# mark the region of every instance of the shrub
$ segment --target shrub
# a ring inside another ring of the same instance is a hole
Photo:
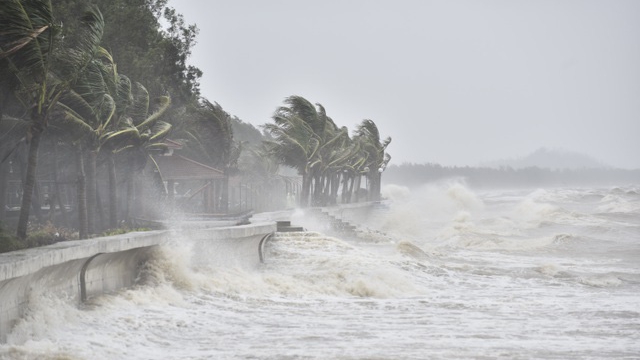
[[[72,233],[69,229],[55,227],[50,221],[44,224],[30,224],[28,228],[27,239],[26,243],[30,247],[35,247],[48,245],[62,241],[72,240],[77,239],[77,234]]]
[[[8,252],[22,249],[27,247],[25,243],[21,242],[18,238],[10,234],[5,231],[0,223],[0,253]]]

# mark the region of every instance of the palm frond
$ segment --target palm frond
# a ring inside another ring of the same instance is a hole
[[[160,121],[155,124],[154,125],[152,129],[152,134],[149,140],[151,141],[155,141],[164,137],[169,133],[172,127],[172,125],[168,123]]]
[[[116,104],[114,99],[108,94],[103,94],[103,100],[99,106],[100,122],[99,128],[102,130],[106,130],[109,126],[109,125],[112,120],[116,110]]]
[[[30,82],[29,74],[37,74],[41,81],[47,71],[46,65],[51,54],[51,42],[54,36],[52,7],[50,1],[31,1],[27,2],[16,0],[4,0],[0,9],[0,52],[7,60],[14,73],[26,87],[25,81]]]
[[[170,105],[170,98],[167,96],[162,96],[158,98],[159,107],[149,116],[143,122],[136,126],[139,130],[143,130],[148,128],[152,126],[164,113],[168,109]]]
[[[75,91],[66,91],[56,105],[64,111],[72,113],[75,117],[79,118],[92,127],[97,128],[98,124],[98,115],[92,105],[87,102],[88,101]]]
[[[71,48],[66,49],[59,54],[58,65],[54,70],[60,73],[61,78],[65,81],[73,82],[75,79],[99,53],[101,49],[99,45],[102,40],[104,25],[104,18],[96,5],[87,8],[80,19],[80,25],[74,34],[75,42]]]
[[[144,122],[144,119],[146,119],[149,111],[149,94],[146,88],[142,84],[135,82],[131,89],[132,103],[130,107],[128,108],[127,115],[131,117],[134,123],[137,124]]]

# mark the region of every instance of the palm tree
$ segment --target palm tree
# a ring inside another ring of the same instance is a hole
[[[222,167],[224,175],[222,187],[221,201],[221,210],[227,213],[229,201],[229,180],[231,173],[236,171],[238,167],[238,163],[243,147],[242,143],[234,141],[230,115],[217,103],[212,103],[205,99],[202,99],[201,103],[193,112],[189,120],[185,123],[185,127],[182,132],[186,136],[190,150],[195,151],[195,155],[202,159],[206,163],[212,166]]]
[[[366,156],[365,167],[365,175],[369,180],[370,185],[369,194],[369,199],[373,201],[380,201],[381,175],[391,158],[389,154],[384,152],[391,141],[391,136],[381,141],[379,132],[375,123],[371,120],[365,119],[356,127],[355,136],[361,143],[362,149]]]
[[[339,170],[340,164],[346,161],[344,147],[348,139],[348,132],[345,127],[339,128],[327,114],[325,108],[320,104],[314,105],[304,98],[296,95],[288,97],[284,102],[287,106],[280,107],[273,116],[274,124],[265,124],[265,129],[274,137],[274,141],[270,141],[269,145],[274,155],[279,158],[282,163],[296,169],[303,179],[302,192],[299,204],[303,207],[309,205],[309,197],[311,193],[312,205],[323,205],[335,201],[340,175]]]
[[[29,122],[17,117],[6,115],[0,119],[0,223],[4,220],[5,216],[6,196],[6,190],[10,167],[9,164],[11,160],[15,160],[16,155],[19,151],[19,147],[24,144],[24,139],[29,127]]]
[[[171,98],[167,96],[160,96],[155,99],[153,104],[151,104],[149,93],[143,85],[136,82],[131,88],[131,102],[120,116],[119,127],[104,137],[109,150],[108,156],[121,155],[128,161],[127,182],[127,201],[125,213],[125,218],[130,218],[131,212],[131,202],[135,199],[134,179],[139,172],[143,170],[149,159],[158,168],[150,154],[151,151],[161,151],[167,148],[163,141],[172,129],[172,125],[161,120],[171,103]],[[119,90],[122,94],[118,97],[123,101],[127,86],[125,80],[125,85],[121,82]],[[110,188],[115,185],[114,173],[110,178]],[[111,200],[115,201],[115,189],[111,189]],[[109,160],[109,169],[113,168],[114,164]]]
[[[259,197],[256,207],[263,210],[270,205],[271,195],[277,184],[279,165],[274,158],[269,155],[264,145],[258,148],[249,148],[244,154],[240,160],[239,166],[248,182],[257,185],[259,192],[262,196]]]
[[[300,115],[293,110],[293,107],[280,107],[273,116],[274,123],[269,123],[264,125],[264,129],[273,136],[273,140],[264,141],[268,150],[280,163],[293,168],[297,170],[299,175],[302,176],[302,187],[299,201],[301,207],[307,207],[309,204],[309,198],[313,175],[312,173],[320,144],[319,140],[309,123],[303,120]]]
[[[95,211],[97,207],[97,183],[96,178],[98,154],[105,143],[108,136],[112,133],[116,103],[112,96],[106,91],[105,77],[102,76],[104,64],[102,59],[107,54],[105,50],[101,49],[99,58],[94,59],[85,70],[71,89],[63,94],[58,104],[63,113],[61,117],[53,117],[52,122],[59,121],[63,128],[67,128],[69,135],[78,134],[75,140],[78,144],[79,155],[82,156],[82,149],[88,150],[88,156],[86,164],[88,168],[86,172],[88,180],[86,184],[87,226],[89,233],[94,233],[98,227],[96,221]],[[78,169],[81,178],[86,169]],[[78,166],[86,166],[84,162],[78,162]],[[83,204],[79,204],[80,210]],[[79,214],[84,213],[81,209]]]
[[[88,225],[89,232],[93,232],[96,226],[94,209],[97,203],[97,159],[101,152],[106,158],[109,177],[109,200],[110,228],[117,227],[117,202],[116,174],[114,156],[127,132],[121,128],[121,121],[126,115],[133,100],[130,81],[126,76],[118,74],[112,57],[105,49],[100,48],[96,57],[87,67],[82,75],[70,90],[62,96],[58,106],[63,110],[63,115],[59,120],[69,129],[69,133],[78,132],[82,146],[89,150],[87,175],[89,180],[87,185]],[[80,179],[84,170],[79,169]],[[147,90],[141,90],[145,95]],[[148,103],[148,93],[145,99]]]
[[[77,132],[81,135],[81,144],[89,150],[87,175],[88,179],[87,189],[88,225],[89,232],[96,231],[94,210],[97,204],[97,160],[100,153],[105,157],[108,171],[110,228],[117,228],[117,195],[115,155],[122,152],[128,155],[130,167],[128,173],[128,184],[132,185],[133,175],[144,166],[136,167],[133,163],[145,164],[149,149],[161,147],[161,140],[172,126],[159,120],[170,104],[169,96],[158,97],[155,111],[150,114],[150,97],[145,87],[137,82],[133,85],[126,76],[117,73],[115,64],[110,54],[104,49],[100,48],[96,57],[87,68],[71,90],[64,94],[59,104],[64,114],[60,120],[70,129],[70,133]],[[83,177],[84,170],[80,169],[79,178]],[[129,186],[129,198],[133,192]],[[84,162],[78,162],[78,166],[82,166]]]
[[[17,229],[17,236],[21,239],[25,239],[28,219],[34,189],[40,139],[47,126],[50,113],[62,94],[71,86],[94,56],[101,40],[104,24],[101,14],[97,8],[91,8],[82,16],[81,23],[74,35],[77,41],[69,47],[64,44],[60,35],[60,26],[55,24],[51,2],[46,0],[21,1],[17,0],[4,0],[0,8],[0,57],[4,57],[7,67],[7,72],[18,84],[14,92],[21,102],[30,112],[29,118],[30,122],[26,138],[29,145],[28,163],[24,186],[20,216]]]

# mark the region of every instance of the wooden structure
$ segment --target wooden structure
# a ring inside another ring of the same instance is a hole
[[[167,199],[170,205],[191,213],[214,213],[223,208],[220,202],[224,177],[224,173],[219,170],[183,156],[174,154],[171,151],[169,155],[158,155],[153,157],[166,188],[167,194]]]

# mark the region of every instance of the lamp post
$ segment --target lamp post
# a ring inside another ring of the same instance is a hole
[[[380,197],[381,197],[380,193],[381,189],[381,177],[382,173],[385,169],[385,168],[384,164],[382,166],[378,168],[378,173],[375,175],[377,176],[375,184],[375,193],[372,198],[373,201],[380,201]]]
[[[349,202],[347,199],[348,189],[349,173],[348,169],[344,168],[342,172],[343,172],[342,177],[342,190],[341,203],[345,203]]]
[[[369,201],[371,198],[370,192],[369,177],[370,168],[369,167],[365,167],[363,170],[364,174],[365,174],[366,190],[367,191],[366,196],[367,196],[366,200]]]

